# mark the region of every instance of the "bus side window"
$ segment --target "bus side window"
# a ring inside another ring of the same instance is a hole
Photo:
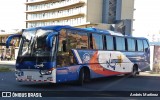
[[[122,37],[118,37],[117,35],[116,40],[116,50],[123,51],[125,51],[125,39]]]
[[[106,43],[105,41],[106,45],[107,50],[114,50],[114,45],[113,36],[111,36],[107,35],[106,38]]]
[[[137,50],[141,52],[143,52],[143,45],[142,40],[139,39],[139,41],[137,38],[136,42],[137,40]]]
[[[149,45],[147,41],[145,40],[143,40],[143,44],[144,50],[146,53],[149,47]]]
[[[57,67],[61,67],[68,66],[69,65],[69,61],[68,56],[69,58],[69,52],[67,52],[67,36],[66,31],[67,30],[63,29],[60,31],[59,38],[58,50],[57,57]]]
[[[68,38],[67,36],[68,41],[66,42],[68,42],[67,46],[67,50],[76,49],[88,49],[88,34],[84,32],[80,32],[73,30],[67,30]]]
[[[128,51],[133,51],[137,50],[135,47],[135,40],[131,38],[127,38],[127,43]]]
[[[93,49],[103,50],[103,38],[101,34],[93,33],[92,36],[92,41]]]
[[[67,38],[66,29],[65,31],[64,29],[60,31],[59,38],[58,51],[61,52],[66,52],[67,42]]]

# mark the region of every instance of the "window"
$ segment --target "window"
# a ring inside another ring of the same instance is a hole
[[[60,31],[59,38],[59,42],[58,51],[60,51],[65,52],[66,50],[67,40],[67,36],[66,31],[67,30],[63,29]]]
[[[67,31],[68,35],[68,50],[73,49],[88,49],[88,37],[87,33],[81,32],[70,30]]]
[[[124,38],[120,37],[116,37],[116,50],[120,50],[125,51],[125,42]]]
[[[143,51],[143,45],[142,40],[137,40],[137,50],[139,51]]]
[[[145,40],[143,40],[144,50],[146,51],[149,47],[148,42]]]
[[[114,50],[113,37],[111,36],[106,36],[106,44],[107,50]]]
[[[128,51],[135,51],[135,43],[134,39],[127,38],[129,39],[127,39]]]
[[[65,29],[63,29],[60,31],[59,38],[58,50],[57,59],[57,67],[68,66],[69,64],[69,58],[68,60],[69,56],[69,52],[67,52],[67,33]]]
[[[57,56],[57,67],[68,66],[77,64],[76,63],[76,61],[75,56],[74,56],[72,51],[70,50],[73,49],[88,49],[88,37],[87,33],[80,32],[71,30],[62,29],[60,32],[59,37],[58,55]]]
[[[103,49],[103,46],[102,35],[96,34],[92,34],[92,41],[93,49]]]

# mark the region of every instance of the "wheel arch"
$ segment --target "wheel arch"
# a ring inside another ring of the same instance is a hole
[[[88,73],[89,75],[90,78],[91,76],[90,68],[86,65],[82,65],[78,70],[78,77],[80,74],[80,70],[83,69],[84,69],[85,72],[90,72]]]
[[[138,69],[138,64],[134,63],[136,64],[134,64],[132,69],[135,67],[138,72],[139,67]]]

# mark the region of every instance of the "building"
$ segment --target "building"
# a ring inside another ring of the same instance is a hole
[[[0,32],[0,56],[3,54],[5,60],[7,56],[10,56],[10,59],[13,59],[11,60],[16,59],[18,52],[19,40],[21,39],[17,38],[16,38],[12,40],[10,45],[9,48],[6,48],[6,40],[8,37],[9,36],[16,33],[17,34],[21,34],[17,32]]]
[[[131,34],[132,32],[133,13],[134,9],[134,0],[26,0],[26,28],[49,25],[70,25],[72,26],[84,28],[89,27],[95,27],[103,29],[108,29],[118,31],[123,33],[124,34]]]

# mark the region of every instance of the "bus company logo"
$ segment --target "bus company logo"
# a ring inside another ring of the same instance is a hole
[[[90,55],[87,53],[86,52],[83,56],[83,63],[88,63],[90,59]]]
[[[43,68],[44,66],[43,62],[42,64],[37,65],[39,64],[34,65],[36,69],[37,68]]]
[[[116,64],[116,63],[115,59],[111,59],[113,60],[106,61],[107,66],[108,68],[112,68],[114,71],[116,67],[115,68]],[[112,64],[113,64],[113,65],[112,66]]]
[[[11,92],[2,92],[2,97],[11,97]]]

